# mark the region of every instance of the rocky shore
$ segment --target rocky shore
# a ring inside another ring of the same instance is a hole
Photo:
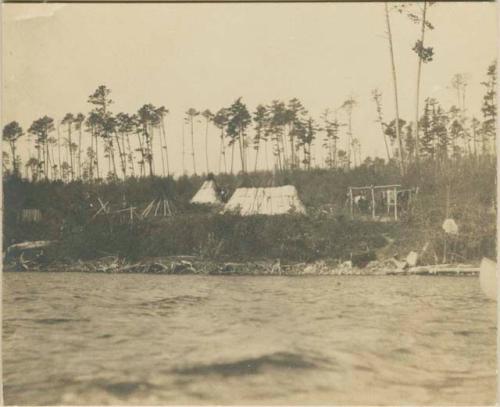
[[[74,272],[120,274],[134,273],[139,274],[194,275],[249,275],[282,276],[333,275],[397,275],[409,274],[432,275],[476,275],[479,269],[478,265],[464,264],[420,264],[418,252],[411,251],[403,261],[387,254],[394,242],[389,238],[387,244],[376,252],[366,252],[355,255],[351,254],[351,260],[344,261],[328,258],[310,262],[294,262],[278,259],[244,260],[246,261],[216,260],[202,256],[184,255],[156,257],[147,257],[135,262],[116,255],[110,255],[91,260],[75,260],[65,256],[63,258],[47,256],[45,251],[54,244],[50,241],[25,242],[9,246],[4,255],[3,270],[9,272],[37,271],[42,272]],[[425,252],[426,244],[421,252]]]

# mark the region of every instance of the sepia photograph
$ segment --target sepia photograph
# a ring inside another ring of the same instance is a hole
[[[154,2],[2,3],[1,93],[2,159],[2,380],[4,405],[429,405],[496,405],[497,395],[497,5],[494,1],[338,2]]]

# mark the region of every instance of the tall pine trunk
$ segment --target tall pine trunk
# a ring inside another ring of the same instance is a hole
[[[61,150],[60,131],[60,125],[58,121],[57,128],[57,135],[58,153],[58,162],[59,174],[59,178],[62,178],[61,159]]]
[[[242,172],[245,173],[245,166],[244,147],[244,142],[241,129],[240,128],[239,135],[238,139],[240,152],[241,166]]]
[[[71,127],[72,127],[71,123],[68,123],[68,140],[69,144],[68,148],[70,163],[70,172],[71,180],[75,179],[74,178],[74,166],[73,162],[72,139],[72,131]]]
[[[161,123],[161,133],[163,137],[163,140],[165,152],[166,164],[167,176],[171,175],[170,174],[169,157],[168,151],[168,147],[166,135],[166,127],[164,122],[164,118],[162,116]]]
[[[135,177],[135,172],[134,159],[133,152],[131,147],[130,138],[130,134],[128,133],[126,133],[126,138],[128,154],[128,160],[130,164],[131,167],[130,168],[132,176]]]
[[[194,141],[194,120],[192,115],[191,118],[191,140],[192,158],[194,175],[198,174],[197,173],[196,168],[195,156]]]
[[[163,135],[161,124],[159,125],[160,135],[160,148],[162,168],[162,174],[164,178],[166,175],[166,171],[164,155]]]
[[[14,176],[16,176],[18,171],[17,171],[16,152],[16,148],[14,140],[9,142],[10,145],[12,157],[12,169]]]
[[[148,160],[150,171],[151,178],[154,174],[154,166],[153,147],[152,143],[153,141],[153,134],[154,130],[151,126],[150,131],[150,133],[148,133],[148,139],[147,137],[148,147]]]
[[[123,150],[122,151],[122,147],[120,144],[120,139],[117,132],[116,131],[114,132],[116,143],[117,141],[117,146],[120,159],[121,168],[124,178],[125,180],[126,178],[126,167],[125,154]],[[123,132],[121,135],[122,139],[124,137]]]
[[[233,170],[234,162],[234,148],[235,144],[234,141],[231,145],[231,160],[230,173],[233,174],[234,174]]]
[[[255,173],[257,170],[258,160],[259,156],[260,144],[260,134],[258,137],[258,141],[256,149],[256,154],[255,158],[254,171]]]
[[[97,179],[101,178],[99,163],[99,159],[98,140],[98,136],[99,135],[95,134],[95,151],[96,165],[96,169]]]
[[[78,178],[81,179],[82,175],[81,153],[82,132],[82,122],[80,122],[79,132],[78,145]]]
[[[182,133],[182,170],[183,176],[186,172],[185,167],[185,124],[187,123],[183,122]]]
[[[391,62],[391,66],[393,82],[394,94],[395,110],[396,116],[395,125],[396,135],[399,145],[400,167],[401,176],[405,176],[405,172],[404,153],[402,141],[400,133],[399,122],[400,122],[399,115],[398,91],[397,84],[397,79],[393,47],[391,28],[389,15],[388,6],[387,2],[385,2],[385,13],[387,29]]]
[[[418,57],[417,80],[416,89],[416,97],[415,132],[415,155],[417,170],[419,170],[420,159],[419,156],[419,107],[420,89],[421,75],[422,63],[422,59],[419,54]],[[420,41],[423,48],[424,46],[425,33],[426,25],[426,21],[427,1],[424,0],[424,7],[422,15],[421,34]]]
[[[205,141],[205,151],[206,169],[206,173],[208,176],[209,171],[209,167],[208,150],[208,133],[209,121],[207,116],[206,120],[206,124]]]
[[[221,170],[221,160],[223,160],[224,164],[224,173],[227,173],[227,166],[225,150],[224,135],[224,130],[225,129],[221,128],[220,141],[220,151],[219,156],[218,171],[220,174]]]

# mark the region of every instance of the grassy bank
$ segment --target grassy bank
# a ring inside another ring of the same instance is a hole
[[[349,171],[320,169],[295,171],[283,174],[275,182],[295,184],[308,213],[305,217],[297,215],[240,217],[233,214],[223,214],[190,205],[189,201],[203,181],[204,177],[157,178],[131,179],[109,183],[74,183],[46,182],[33,183],[15,178],[4,179],[4,245],[30,240],[58,240],[58,244],[45,253],[49,259],[87,260],[106,255],[115,255],[133,261],[148,257],[184,255],[192,255],[209,260],[224,261],[252,261],[262,259],[280,259],[286,262],[312,262],[320,259],[351,260],[363,263],[374,257],[405,256],[411,250],[420,251],[427,242],[427,248],[422,257],[424,263],[442,262],[445,243],[449,258],[459,261],[469,261],[495,255],[495,165],[493,161],[474,162],[470,161],[452,162],[447,170],[436,174],[434,168],[423,165],[420,177],[413,173],[400,180],[395,165],[376,160]],[[412,211],[396,223],[380,223],[351,219],[346,204],[346,190],[349,185],[389,184],[394,182],[419,187],[419,194]],[[143,219],[131,224],[125,219],[102,216],[93,217],[99,208],[98,198],[116,208],[132,206],[144,208],[152,199],[168,198],[174,212],[174,216]],[[256,173],[245,175],[217,175],[217,182],[232,192],[237,186],[266,185],[273,179],[269,173]],[[40,208],[43,220],[37,224],[20,222],[19,213],[24,208]],[[459,236],[446,240],[441,225],[446,216],[454,218],[459,226]]]

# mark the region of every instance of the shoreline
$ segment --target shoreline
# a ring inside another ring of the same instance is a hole
[[[420,275],[477,276],[479,268],[474,265],[466,264],[452,264],[406,267],[398,267],[393,259],[377,260],[371,261],[364,267],[354,267],[350,261],[341,263],[330,259],[317,261],[310,263],[295,263],[283,264],[278,260],[266,260],[235,262],[231,261],[218,261],[192,256],[177,256],[152,258],[132,263],[114,256],[107,256],[95,260],[83,261],[79,260],[70,262],[34,263],[27,265],[18,261],[4,264],[3,272],[73,272],[115,274],[144,274],[177,275],[276,276],[340,276],[344,275],[367,276],[410,275]]]

